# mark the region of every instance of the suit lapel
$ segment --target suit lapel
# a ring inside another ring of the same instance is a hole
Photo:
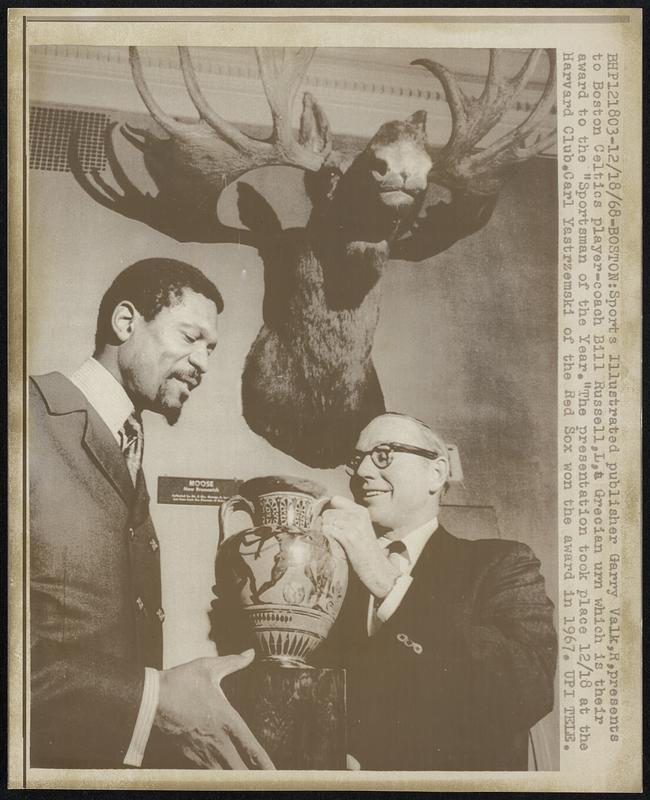
[[[81,391],[63,375],[56,372],[30,379],[36,384],[44,399],[50,414],[54,416],[61,416],[76,412],[83,412],[86,418],[81,440],[82,445],[127,505],[130,506],[134,497],[134,488],[125,459],[110,430],[87,400]]]
[[[132,503],[134,495],[134,488],[124,456],[108,428],[91,406],[87,404],[87,421],[83,436],[83,444],[127,505]]]
[[[412,572],[413,583],[400,607],[403,611],[404,605],[421,604],[422,595],[440,597],[448,590],[449,582],[448,570],[453,563],[453,553],[457,540],[440,525],[424,547]],[[367,620],[369,604],[369,592],[351,570],[347,595],[341,614],[341,620],[339,624],[351,642],[362,642],[367,640]],[[386,635],[394,625],[401,624],[399,608],[380,628],[375,637],[380,641],[382,632]]]
[[[454,583],[454,556],[457,540],[440,525],[425,546],[412,572],[413,584],[408,593],[415,597],[421,592],[436,600],[442,600],[450,587],[450,581]]]

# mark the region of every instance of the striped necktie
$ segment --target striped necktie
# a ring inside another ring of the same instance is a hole
[[[149,506],[150,502],[144,474],[141,467],[144,447],[143,427],[140,416],[134,412],[127,419],[119,432],[120,443],[135,490],[127,524],[127,532],[129,543],[133,599],[135,613],[138,659],[140,663],[158,669],[162,668],[162,625],[165,616],[161,601],[160,545],[150,515]]]
[[[142,423],[139,415],[134,411],[127,419],[122,427],[119,431],[120,445],[125,458],[130,475],[134,486],[136,486],[137,476],[142,464],[144,445],[144,439]]]

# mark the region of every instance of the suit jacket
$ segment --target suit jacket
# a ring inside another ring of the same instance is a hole
[[[319,653],[319,664],[346,667],[349,735],[348,751],[359,760],[362,769],[401,770],[526,770],[528,729],[552,709],[557,643],[552,620],[553,605],[546,595],[538,561],[526,545],[508,540],[459,540],[440,527],[427,543],[412,572],[413,581],[397,610],[370,639],[367,634],[368,591],[355,579],[351,583],[340,617]]]
[[[160,574],[159,547],[148,509],[148,498],[142,472],[134,489],[122,452],[108,428],[78,389],[60,373],[50,373],[30,380],[29,437],[31,714],[31,765],[38,767],[120,767],[130,742],[142,695],[145,665],[162,667],[162,612],[160,605]]]

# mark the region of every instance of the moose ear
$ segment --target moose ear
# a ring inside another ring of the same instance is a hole
[[[306,146],[316,153],[326,155],[330,152],[332,144],[329,123],[323,110],[311,93],[304,93],[303,98],[303,107],[300,124],[299,137],[300,144]]]
[[[419,110],[410,116],[406,121],[418,129],[421,135],[424,137],[426,136],[426,130],[427,112],[423,110]]]

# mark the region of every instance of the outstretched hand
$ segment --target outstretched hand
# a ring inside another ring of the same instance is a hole
[[[398,570],[388,559],[384,550],[380,547],[367,509],[342,496],[333,496],[322,515],[322,531],[340,543],[344,549],[351,565],[359,578],[373,596],[380,599],[386,596],[393,587],[400,574]]]
[[[198,659],[161,672],[159,702],[154,724],[166,735],[174,738],[184,756],[199,767],[215,769],[274,769],[272,762],[237,711],[231,706],[219,684],[224,677],[246,667],[253,661],[255,651],[249,650],[241,654]]]

